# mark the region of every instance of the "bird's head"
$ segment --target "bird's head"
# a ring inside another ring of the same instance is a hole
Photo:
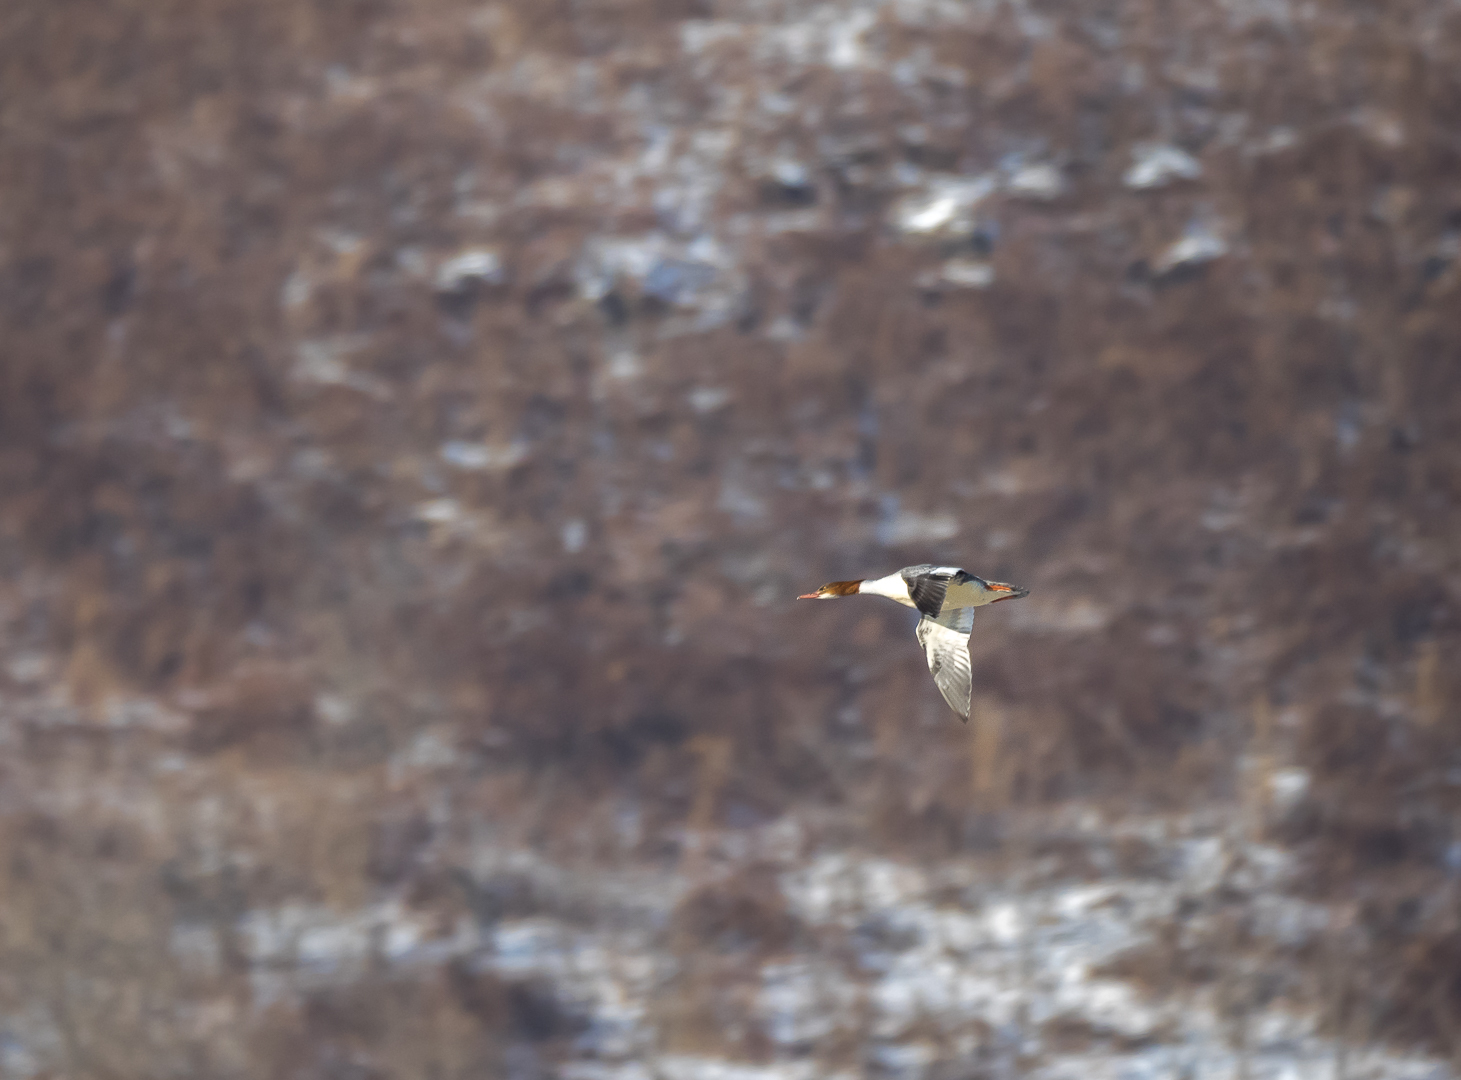
[[[856,594],[859,590],[861,580],[853,581],[837,581],[828,583],[815,592],[801,595],[797,599],[823,599],[834,598]]]
[[[1007,600],[1024,598],[1029,595],[1029,590],[1024,588],[1006,583],[990,581],[984,581],[983,586],[987,594],[993,594],[988,602],[993,603]]]

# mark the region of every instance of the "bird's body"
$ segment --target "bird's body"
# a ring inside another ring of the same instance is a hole
[[[950,707],[966,722],[970,712],[971,676],[968,642],[976,609],[991,603],[1027,596],[1028,590],[1004,583],[988,581],[957,567],[918,564],[881,578],[828,583],[815,593],[805,594],[800,599],[825,599],[864,593],[884,596],[922,613],[915,634],[924,651],[935,682]]]

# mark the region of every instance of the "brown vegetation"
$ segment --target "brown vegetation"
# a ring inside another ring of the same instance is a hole
[[[1461,606],[1461,13],[1438,0],[1315,4],[1279,19],[1224,5],[1032,3],[931,31],[883,9],[867,33],[889,62],[851,71],[815,62],[773,78],[738,41],[685,51],[685,20],[752,20],[712,2],[502,3],[11,0],[0,20],[0,688],[6,758],[0,778],[0,1005],[6,1027],[48,1031],[56,1076],[463,1076],[552,1055],[575,1031],[570,1006],[450,964],[409,978],[364,966],[356,984],[273,1000],[238,930],[248,911],[295,902],[344,912],[390,890],[438,928],[574,903],[469,867],[474,828],[564,858],[673,866],[695,832],[830,810],[827,838],[933,857],[1008,841],[1005,809],[1079,798],[1155,808],[1231,799],[1306,861],[1311,897],[1354,911],[1324,947],[1367,977],[1326,1004],[1334,1029],[1461,1056],[1458,922]],[[616,202],[606,162],[640,160],[657,124],[684,155],[694,132],[733,129],[702,228],[739,235],[735,311],[701,330],[671,292],[626,276],[592,297],[576,275],[586,243],[669,228],[653,177]],[[1029,586],[1032,598],[982,615],[972,643],[977,697],[971,744],[932,691],[902,614],[876,602],[794,606],[798,591],[928,557]],[[995,193],[972,232],[917,240],[890,227],[897,166],[973,176],[1020,157],[1055,161],[1065,186],[1049,200]],[[685,896],[667,934],[727,969],[787,946],[799,929],[755,878]],[[1180,145],[1203,172],[1147,190],[1122,182],[1143,142]],[[506,270],[445,282],[434,275],[454,255],[485,246]],[[1210,224],[1227,246],[1220,258],[1179,260],[1172,243]],[[795,107],[728,123],[722,87]],[[966,289],[937,276],[948,258],[988,262],[993,284]],[[1173,945],[1149,979],[1203,978],[1202,960]],[[1291,806],[1269,805],[1274,775],[1303,768],[1309,785]],[[804,181],[766,172],[777,154],[806,164]],[[814,223],[779,231],[753,223],[802,210]],[[442,457],[453,441],[484,449],[470,468]],[[897,529],[945,513],[957,533]],[[718,1032],[754,1058],[756,1035]]]

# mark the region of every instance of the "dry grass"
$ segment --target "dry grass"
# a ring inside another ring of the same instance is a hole
[[[571,263],[588,237],[656,228],[652,202],[610,210],[589,198],[592,165],[640,146],[642,121],[573,99],[570,65],[600,57],[603,101],[639,86],[689,131],[715,126],[715,88],[752,77],[750,54],[734,44],[706,54],[700,74],[675,51],[680,20],[727,14],[703,3],[501,4],[93,3],[10,3],[0,45],[0,254],[0,615],[7,654],[48,656],[65,724],[40,723],[39,689],[7,676],[10,779],[1,822],[9,1011],[43,1010],[68,1075],[466,1075],[499,1052],[532,1009],[439,972],[410,986],[372,980],[338,998],[262,1006],[228,938],[242,911],[292,899],[346,908],[388,887],[454,911],[439,859],[467,815],[548,852],[669,864],[685,855],[677,834],[819,807],[867,842],[932,857],[976,843],[1005,809],[1078,796],[1162,807],[1228,796],[1311,863],[1314,895],[1356,903],[1353,954],[1374,978],[1332,1009],[1335,1027],[1457,1052],[1456,916],[1440,897],[1454,874],[1461,406],[1461,258],[1457,258],[1461,24],[1441,2],[1390,3],[1382,16],[1327,2],[1288,25],[1152,3],[1086,17],[1072,4],[1043,5],[1052,32],[1033,45],[1004,17],[936,34],[884,18],[886,48],[966,71],[965,88],[931,77],[910,97],[888,71],[813,70],[792,88],[799,111],[740,130],[713,220],[810,203],[823,223],[746,242],[746,301],[730,325],[685,335],[656,298],[627,286],[594,304],[577,293]],[[1025,615],[983,616],[974,646],[979,702],[967,733],[944,715],[898,614],[776,604],[811,583],[930,557],[1034,587]],[[895,165],[974,173],[1036,150],[1059,159],[1069,190],[1051,203],[997,197],[987,234],[954,246],[904,244],[882,226]],[[775,914],[730,897],[687,899],[678,924],[688,953],[738,934],[773,949]],[[1176,141],[1202,158],[1203,178],[1140,193],[1121,184],[1135,144]],[[447,294],[431,287],[430,268],[472,245],[492,246],[512,270],[506,282]],[[958,537],[889,548],[876,539],[894,498],[900,510],[955,513]],[[1228,257],[1166,273],[1159,256],[1193,221],[1213,217],[1228,232]],[[174,925],[204,911],[222,959],[202,975],[167,957]],[[975,248],[995,269],[989,290],[910,288],[923,272]],[[451,439],[527,450],[503,469],[451,470],[438,452]],[[814,165],[808,191],[770,186],[753,162],[783,151]],[[184,730],[130,728],[107,719],[144,695],[181,716]],[[1267,801],[1279,766],[1309,770],[1309,794],[1280,821]],[[58,793],[149,792],[135,815]],[[161,778],[168,754],[209,779],[209,792]],[[356,381],[300,377],[309,356],[344,363]],[[698,413],[686,395],[722,387],[730,404]],[[635,805],[634,829],[606,820],[617,799]],[[633,381],[610,373],[621,352],[637,356]],[[420,510],[443,499],[462,511],[450,521]]]

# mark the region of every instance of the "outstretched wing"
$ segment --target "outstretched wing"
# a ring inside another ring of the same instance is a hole
[[[939,618],[922,617],[916,630],[917,639],[925,651],[930,671],[939,690],[950,707],[966,722],[970,714],[971,664],[968,649],[968,640],[976,608],[963,608],[954,610]]]
[[[910,597],[919,611],[929,617],[938,617],[944,605],[947,590],[950,584],[959,585],[974,579],[966,571],[956,567],[939,567],[928,563],[904,568],[899,572],[907,586]]]

